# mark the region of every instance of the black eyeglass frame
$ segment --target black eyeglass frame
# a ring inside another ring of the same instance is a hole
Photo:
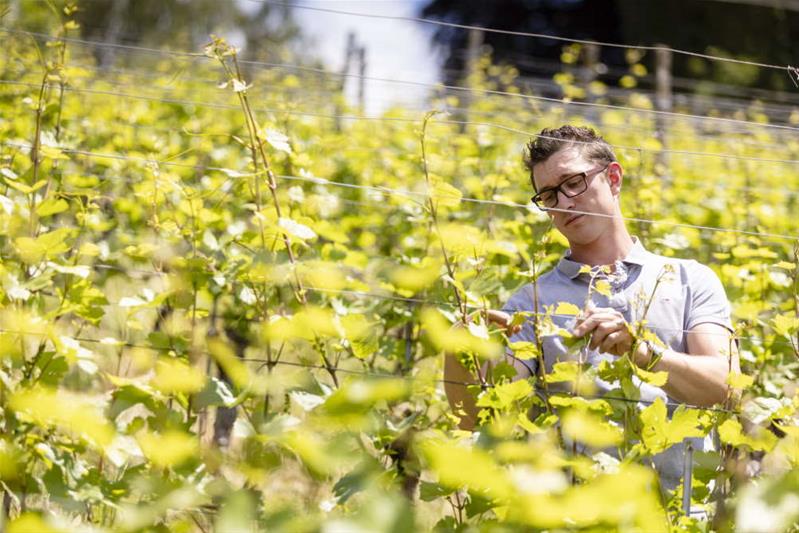
[[[568,198],[573,198],[582,194],[588,189],[588,179],[593,177],[605,171],[614,161],[610,161],[604,168],[585,171],[569,176],[561,181],[558,185],[544,189],[531,197],[531,201],[535,204],[537,208],[543,211],[547,211],[556,207],[559,200],[558,193],[561,193]],[[561,188],[564,184],[579,176],[582,176],[583,185],[582,190],[571,195]],[[549,192],[554,192],[555,196],[555,204],[551,206],[547,206],[543,205],[541,195]]]

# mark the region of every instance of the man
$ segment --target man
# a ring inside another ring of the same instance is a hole
[[[650,253],[626,229],[619,204],[624,172],[609,144],[590,129],[565,125],[556,129],[545,129],[528,145],[525,160],[535,192],[534,203],[549,214],[556,229],[567,238],[570,248],[555,268],[539,277],[535,284],[527,284],[512,296],[502,312],[492,312],[492,320],[505,326],[510,322],[509,313],[520,311],[542,311],[565,301],[583,310],[578,317],[552,316],[555,325],[570,330],[576,337],[589,336],[590,340],[585,360],[593,365],[626,354],[635,344],[634,363],[645,369],[668,372],[668,380],[662,389],[639,381],[642,401],[651,402],[657,398],[707,407],[724,401],[729,391],[726,382],[728,371],[739,372],[737,352],[731,336],[730,309],[724,290],[713,270],[695,261],[669,258]],[[467,388],[452,382],[474,382],[474,378],[448,353],[445,362],[445,388],[451,405],[466,412],[460,426],[465,429],[473,428],[477,411]],[[680,478],[682,447],[676,446],[654,458],[665,486],[674,487]],[[559,335],[541,336],[546,370],[551,371],[556,361],[575,360]],[[642,319],[663,343],[635,341],[629,325]],[[525,361],[509,356],[520,380],[540,372],[538,360]],[[514,341],[536,341],[532,318],[510,338]],[[593,289],[601,278],[609,285],[609,297]],[[611,390],[615,385],[596,379],[599,394]],[[701,438],[694,447],[704,449]]]

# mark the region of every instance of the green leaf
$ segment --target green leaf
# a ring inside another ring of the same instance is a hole
[[[606,280],[596,280],[594,284],[594,291],[605,296],[609,298],[612,296],[610,283]]]
[[[576,410],[570,410],[561,417],[563,431],[566,436],[583,443],[594,448],[603,448],[617,445],[623,441],[623,433],[622,429],[609,423],[599,416],[584,411]]]
[[[668,371],[663,371],[651,372],[640,368],[636,368],[635,373],[642,381],[656,387],[663,387],[667,383],[669,375]]]
[[[441,485],[453,489],[457,489],[465,487],[484,493],[490,498],[509,499],[515,490],[506,471],[499,466],[487,452],[474,447],[446,441],[426,440],[419,444],[420,451],[430,465],[431,470],[437,475]],[[468,464],[468,468],[463,467]]]
[[[246,532],[254,530],[256,522],[256,499],[253,493],[245,488],[231,492],[225,499],[221,506],[214,525],[214,531],[242,532]]]
[[[454,492],[454,488],[446,487],[434,482],[428,482],[422,481],[420,485],[420,499],[423,501],[430,502],[442,497],[446,497]]]
[[[290,236],[304,242],[305,241],[316,239],[317,236],[315,232],[308,226],[291,219],[283,217],[279,219],[278,226],[286,232]]]
[[[669,421],[666,407],[661,398],[657,398],[653,403],[642,411],[640,415],[642,426],[642,441],[649,453],[654,454],[665,450],[674,444],[678,443],[689,437],[702,437],[705,433],[700,426],[700,411],[695,409],[688,409],[683,406],[678,407]]]
[[[462,193],[459,190],[448,183],[440,180],[434,180],[431,186],[430,195],[432,200],[435,205],[442,207],[457,207],[460,203],[462,197]]]
[[[44,201],[36,207],[36,214],[41,217],[46,217],[63,212],[69,209],[69,204],[62,198],[54,199],[56,198],[51,198]]]
[[[745,389],[750,387],[754,383],[754,378],[750,376],[744,374],[732,372],[728,376],[726,381],[732,388],[737,389]]]
[[[575,316],[581,314],[581,309],[574,304],[567,302],[558,302],[554,315],[566,315]]]
[[[580,373],[588,368],[588,364],[581,365],[576,361],[563,361],[555,363],[552,370],[546,376],[547,383],[566,382],[573,382],[577,380]]]

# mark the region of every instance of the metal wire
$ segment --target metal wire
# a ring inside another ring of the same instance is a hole
[[[326,365],[280,360],[272,360],[253,358],[239,358],[245,362],[256,362],[266,366],[287,366],[315,370],[321,370],[346,373],[366,377],[384,379],[389,378],[421,382],[451,384],[466,386],[476,385],[478,383],[434,378],[422,378],[418,376],[399,375],[379,372],[364,371],[346,368],[335,365]],[[550,392],[536,390],[537,394],[555,396],[559,395],[609,401],[616,401],[646,405],[650,405],[659,401],[670,407],[677,407],[682,406],[687,409],[693,409],[734,414],[739,412],[722,408],[710,407],[703,407],[690,404],[661,400],[637,400],[629,398],[609,396],[587,395],[582,395],[566,392]],[[62,335],[58,337],[66,337],[75,341],[105,345],[111,347],[122,347],[163,352],[174,351],[173,347],[162,347],[139,344],[125,341],[109,340]],[[49,333],[4,329],[0,328],[0,333],[15,335],[27,335],[43,337],[51,337]],[[193,352],[213,357],[210,352],[203,350]],[[486,388],[494,388],[494,384],[487,383]]]
[[[662,46],[642,45],[629,45],[599,41],[569,38],[546,34],[498,29],[474,25],[469,25],[416,17],[373,14],[310,6],[306,6],[274,0],[248,0],[252,2],[289,7],[298,9],[374,19],[397,20],[427,24],[460,29],[477,30],[490,33],[537,38],[577,44],[586,44],[625,49],[653,51],[664,50],[677,54],[712,60],[779,70],[790,71],[791,66],[776,65],[711,55],[694,52]]]
[[[77,93],[100,94],[129,98],[154,100],[166,103],[177,103],[172,99],[168,99],[162,96],[147,96],[140,93],[134,94],[105,91],[101,91],[70,85],[63,88]],[[289,88],[269,89],[269,94],[279,93],[292,95],[297,94],[341,94],[341,87],[315,90],[305,88]],[[454,106],[444,105],[445,110],[449,113],[467,113],[472,116],[505,117],[508,113],[484,111]],[[736,139],[733,143],[760,148],[785,149],[785,143],[777,144],[757,142],[748,140]],[[652,130],[625,125],[603,125],[604,130],[634,131],[650,135]],[[376,100],[402,105],[404,110],[423,112],[429,109],[420,107],[410,108],[406,103],[398,102],[395,98],[385,97]],[[0,83],[8,85],[20,85],[40,88],[41,82],[24,82],[18,80],[0,80]],[[732,159],[750,159],[750,156],[740,156],[732,154],[720,154],[691,151],[690,155],[704,154]],[[688,129],[684,130],[678,125],[671,125],[669,133],[673,136],[685,130],[695,136],[695,131]],[[116,87],[141,87],[136,85],[111,81],[104,79],[103,82]],[[342,115],[315,115],[323,118],[340,119],[349,119],[354,117]],[[138,76],[142,75],[159,78],[163,76],[136,70],[129,70]],[[207,102],[199,101],[185,101],[184,105],[207,106]],[[260,108],[259,110],[277,113],[284,112],[295,114],[292,110],[286,109],[277,110]],[[719,140],[718,135],[710,135],[698,134],[697,138]],[[358,115],[356,120],[381,120],[381,117],[366,117]],[[561,106],[565,103],[559,100],[545,104],[552,106]],[[201,83],[213,83],[216,88],[219,82],[210,80],[200,80]],[[83,68],[102,70],[98,68],[86,65],[74,65]],[[174,89],[168,85],[160,87],[166,90]],[[763,158],[751,158],[751,160],[766,160]],[[119,72],[127,72],[123,69],[115,69]]]
[[[185,100],[171,98],[153,97],[144,95],[87,89],[79,89],[71,87],[64,87],[65,91],[78,93],[120,97],[164,103],[195,106],[220,109],[240,109],[238,105]],[[650,153],[674,154],[760,162],[790,164],[799,164],[799,160],[793,159],[775,159],[697,151],[662,149],[652,149],[648,148],[611,144],[616,149]],[[380,117],[349,115],[334,115],[288,109],[275,109],[256,107],[256,111],[267,112],[281,114],[346,120],[388,122],[419,123],[419,119],[399,117]],[[452,120],[436,119],[435,123],[454,125],[468,125],[489,127],[531,137],[548,138],[544,135],[490,122],[459,120]],[[0,80],[0,85],[10,85],[36,87],[40,87],[40,84],[10,80]],[[582,144],[582,141],[571,141],[576,144]],[[59,86],[46,84],[51,87]]]
[[[553,208],[548,211],[564,212],[643,223],[655,225],[659,224],[674,227],[720,232],[733,233],[750,236],[764,237],[781,240],[798,241],[799,237],[791,235],[698,225],[668,221],[660,221],[642,218],[610,215],[577,210],[565,210]],[[158,161],[151,158],[114,154],[107,154],[67,148],[61,148],[62,153],[120,160],[134,161],[146,163],[156,163],[160,165],[192,169],[223,172],[233,179],[238,175],[243,178],[237,170],[220,167],[179,163],[172,161]],[[427,197],[426,193],[382,187],[352,184],[325,180],[321,178],[283,175],[276,175],[282,179],[309,182],[317,184],[376,191],[395,195]],[[536,209],[530,204],[523,204],[501,201],[462,197],[460,201],[531,210]],[[32,145],[7,141],[0,141],[0,145],[4,145],[24,149],[32,149]]]
[[[772,124],[767,124],[730,118],[701,116],[661,110],[650,110],[610,104],[605,104],[589,102],[569,101],[553,98],[497,90],[465,87],[461,86],[365,76],[347,73],[338,73],[343,77],[351,77],[380,82],[391,83],[435,89],[445,89],[454,91],[520,98],[528,100],[552,102],[564,105],[582,106],[652,114],[658,116],[677,117],[700,120],[777,129],[789,131],[799,131],[796,127]],[[328,71],[311,67],[242,60],[238,63],[273,68],[279,67],[284,68],[289,67],[297,70],[312,71],[330,75]],[[183,57],[194,57],[211,59],[202,54],[182,52],[178,53],[142,47],[113,44],[114,47],[139,50]],[[96,46],[109,46],[109,43],[103,43],[60,37],[48,37],[51,39]],[[0,27],[0,31],[44,36],[42,34]]]

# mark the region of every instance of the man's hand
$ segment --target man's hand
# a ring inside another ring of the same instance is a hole
[[[618,356],[622,356],[630,351],[635,340],[630,327],[621,313],[611,308],[601,308],[590,305],[577,319],[577,324],[572,333],[577,337],[581,337],[587,334],[591,335],[589,345],[590,349]],[[650,357],[649,351],[645,344],[639,342],[632,361],[639,366],[645,366],[649,363]]]
[[[512,325],[512,316],[505,312],[497,310],[488,310],[487,313],[488,322],[504,329],[507,335],[511,335],[517,333],[522,329],[522,325]],[[455,327],[463,327],[464,325],[462,321],[455,323]],[[481,315],[484,311],[480,311]]]

